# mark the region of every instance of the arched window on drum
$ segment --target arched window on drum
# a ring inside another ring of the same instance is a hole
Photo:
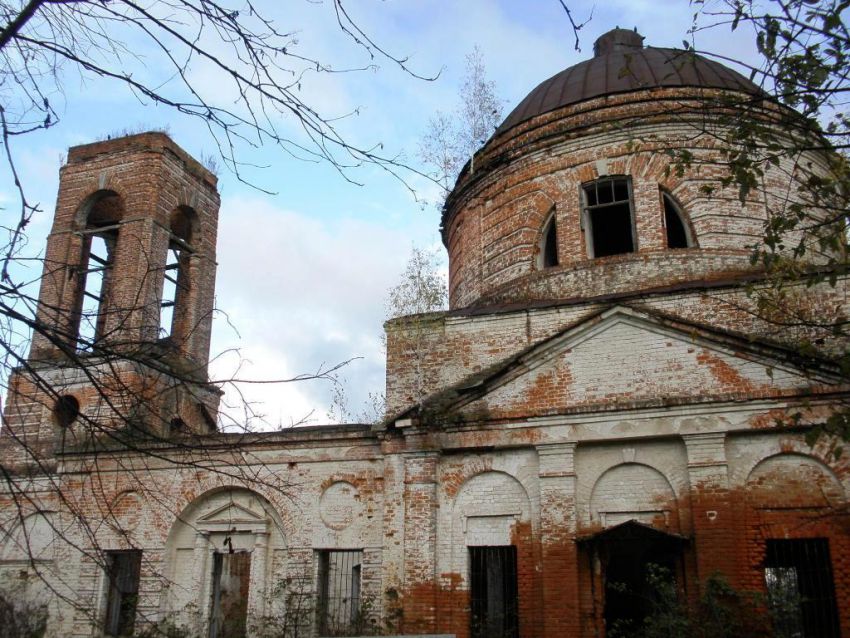
[[[664,213],[664,222],[667,248],[672,249],[688,248],[696,245],[692,231],[681,206],[672,195],[662,190],[661,195]]]
[[[537,255],[537,262],[538,269],[544,269],[553,267],[558,265],[557,227],[556,212],[553,208],[544,224],[539,241]]]

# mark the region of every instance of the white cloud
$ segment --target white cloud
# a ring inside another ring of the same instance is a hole
[[[386,292],[396,281],[408,257],[412,241],[408,229],[388,229],[384,225],[353,216],[324,221],[278,207],[266,197],[227,197],[222,203],[218,250],[219,272],[217,290],[219,306],[239,332],[239,339],[221,317],[215,323],[213,352],[241,347],[241,357],[247,361],[237,376],[259,380],[288,378],[301,374],[309,374],[359,356],[340,372],[348,381],[349,402],[355,412],[370,392],[383,392],[384,356],[380,345]],[[300,419],[312,410],[316,422],[325,421],[331,386],[327,381],[309,381],[276,385],[245,385],[242,389],[251,401],[262,401],[271,426]],[[213,363],[213,375],[220,378],[231,376],[237,360],[230,354]],[[228,400],[236,402],[232,392]]]

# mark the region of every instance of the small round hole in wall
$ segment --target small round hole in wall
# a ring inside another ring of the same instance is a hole
[[[56,424],[64,428],[69,426],[79,417],[80,411],[80,405],[77,399],[71,395],[62,395],[56,401],[53,410],[53,414]]]
[[[180,434],[185,433],[189,430],[187,426],[181,417],[176,417],[170,420],[169,426],[169,430],[170,434]]]

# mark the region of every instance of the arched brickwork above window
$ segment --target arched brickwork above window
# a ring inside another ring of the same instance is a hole
[[[607,470],[597,481],[593,488],[590,502],[591,518],[592,522],[607,528],[633,520],[665,530],[679,531],[677,500],[671,484],[665,476],[655,468],[639,463],[623,463]]]
[[[749,474],[746,484],[748,499],[752,505],[758,508],[825,508],[842,506],[846,498],[844,488],[831,470],[819,460],[811,456],[797,453],[781,453],[767,458],[758,463]]]

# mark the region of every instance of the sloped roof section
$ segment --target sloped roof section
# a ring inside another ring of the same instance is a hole
[[[609,45],[610,36],[633,32],[617,29],[604,35],[597,40],[595,57],[568,68],[541,83],[511,112],[497,130],[498,134],[539,115],[567,106],[602,96],[660,87],[687,87],[725,89],[760,95],[764,94],[758,86],[740,74],[715,61],[707,59],[690,51],[669,48],[641,47],[642,37],[635,33],[636,42]]]
[[[629,520],[612,527],[587,534],[578,536],[575,540],[580,543],[614,541],[637,541],[650,539],[671,542],[677,544],[686,544],[690,539],[682,535],[660,530],[636,520]]]

